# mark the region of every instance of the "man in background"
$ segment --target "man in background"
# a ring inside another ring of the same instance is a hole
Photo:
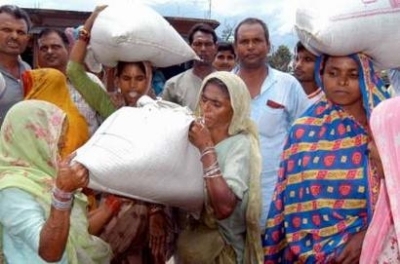
[[[236,60],[236,55],[234,49],[233,44],[229,42],[218,42],[217,53],[214,60],[213,64],[214,68],[218,71],[232,71],[236,63],[235,58]]]
[[[201,59],[193,61],[193,67],[167,80],[162,95],[162,99],[176,103],[182,106],[186,106],[193,110],[195,110],[197,98],[201,85],[203,79],[215,70],[212,64],[216,55],[217,47],[217,36],[214,30],[209,24],[199,23],[192,27],[189,33],[189,44],[199,57]]]
[[[267,56],[271,47],[267,25],[261,20],[257,18],[246,18],[238,24],[235,30],[235,40],[234,44],[238,61],[238,66],[235,70],[236,74],[241,77],[246,84],[250,93],[252,99],[251,110],[251,117],[258,126],[260,139],[263,165],[261,177],[262,203],[262,215],[260,221],[261,230],[264,230],[272,196],[278,176],[278,171],[281,153],[283,149],[285,139],[294,120],[297,118],[305,111],[309,104],[307,97],[303,90],[300,83],[291,75],[277,70],[268,65]]]
[[[30,38],[28,33],[31,26],[31,22],[27,13],[22,9],[14,5],[4,5],[0,7],[0,73],[3,75],[5,86],[0,92],[0,125],[2,124],[4,117],[10,108],[16,103],[24,99],[24,91],[22,86],[21,77],[22,73],[31,67],[21,59],[20,55],[25,51]]]
[[[58,29],[46,28],[39,33],[38,40],[38,49],[39,47],[38,59],[39,67],[44,68],[54,68],[60,71],[66,76],[67,65],[69,60],[70,46],[69,40],[66,34]],[[81,114],[86,120],[89,126],[89,133],[91,136],[99,126],[101,120],[98,114],[86,101],[70,82],[68,80],[68,89],[72,100]],[[95,81],[105,89],[103,84],[98,77],[91,73],[87,72],[88,76]]]
[[[305,47],[299,40],[295,46],[293,66],[294,70],[294,75],[301,84],[303,89],[311,103],[314,103],[320,100],[320,99],[324,94],[322,90],[318,85],[315,78],[315,66],[317,57],[305,48]]]

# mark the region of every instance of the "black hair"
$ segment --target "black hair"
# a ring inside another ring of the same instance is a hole
[[[205,87],[210,84],[214,84],[218,86],[225,95],[229,98],[230,98],[230,94],[228,88],[225,83],[221,80],[215,77],[211,77],[213,78],[208,79],[204,86]],[[203,89],[204,91],[204,88]]]
[[[68,47],[70,43],[69,44],[69,40],[66,34],[62,31],[58,29],[52,28],[46,28],[41,30],[38,36],[38,40],[39,40],[43,37],[45,37],[53,33],[57,34],[61,39],[65,46],[66,47]]]
[[[295,51],[296,53],[300,51],[304,51],[307,50],[304,45],[303,45],[301,41],[298,41],[295,46]]]
[[[29,31],[32,25],[31,21],[29,16],[25,10],[15,5],[3,5],[1,6],[0,7],[0,14],[2,13],[6,13],[13,16],[14,18],[18,19],[22,19],[26,22],[28,31]]]
[[[324,55],[322,59],[320,71],[320,75],[323,75],[324,72],[326,67],[326,64],[328,60],[331,56],[329,55]]]
[[[232,43],[230,42],[222,41],[217,43],[218,47],[217,45],[217,52],[224,51],[230,51],[234,56],[235,58],[236,56],[235,51]]]
[[[259,24],[263,28],[265,40],[269,43],[269,31],[267,26],[265,22],[260,19],[252,17],[250,17],[243,20],[239,23],[235,29],[234,35],[235,43],[237,43],[238,35],[238,31],[241,26],[245,24],[249,24],[250,25],[255,24]]]
[[[200,31],[201,32],[212,35],[214,44],[218,41],[218,38],[216,34],[214,29],[208,24],[204,23],[196,23],[190,30],[188,35],[188,39],[190,46],[193,42],[195,33]]]
[[[133,62],[119,61],[116,67],[116,71],[115,76],[119,78],[122,73],[122,72],[127,65],[134,65],[138,66],[141,71],[146,75],[146,68],[143,62],[139,61],[140,62]]]

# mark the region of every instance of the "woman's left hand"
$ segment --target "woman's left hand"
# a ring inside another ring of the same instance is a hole
[[[166,223],[164,211],[162,210],[149,214],[149,226],[150,240],[149,242],[152,254],[155,257],[156,263],[164,263],[166,256]]]
[[[336,263],[347,264],[358,263],[361,253],[363,241],[366,233],[365,229],[364,231],[359,232],[352,236],[346,244],[343,250],[340,255],[335,259]]]
[[[189,129],[189,138],[190,142],[194,145],[202,152],[206,147],[213,146],[214,144],[212,140],[211,135],[209,130],[202,121],[198,120],[194,120],[196,121],[193,121]]]

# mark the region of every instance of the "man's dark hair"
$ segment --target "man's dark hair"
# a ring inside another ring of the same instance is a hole
[[[16,19],[22,19],[26,22],[28,30],[28,32],[31,28],[31,21],[29,16],[25,10],[15,5],[3,5],[1,6],[0,7],[0,13],[6,13],[12,16]]]
[[[214,29],[208,24],[204,23],[197,23],[199,24],[195,24],[190,30],[188,36],[189,44],[191,45],[193,42],[193,38],[195,33],[200,31],[201,32],[208,34],[211,34],[213,38],[213,42],[216,43],[218,39]]]
[[[300,51],[304,51],[307,50],[304,45],[303,45],[301,41],[298,41],[295,46],[295,51],[296,53]]]
[[[243,20],[239,23],[235,29],[234,35],[234,39],[235,43],[237,43],[238,33],[239,28],[243,25],[246,24],[252,25],[253,24],[260,24],[262,27],[264,31],[264,35],[267,42],[268,44],[269,42],[269,31],[267,26],[265,22],[260,19],[252,17],[250,17]]]
[[[230,51],[234,56],[235,58],[236,56],[235,51],[232,43],[230,42],[222,41],[217,43],[218,47],[217,45],[217,52],[224,51]]]
[[[57,34],[60,37],[66,48],[68,48],[69,44],[69,40],[66,34],[62,31],[58,29],[50,28],[46,28],[41,30],[38,36],[38,40],[39,40],[43,37],[45,37],[53,33]]]

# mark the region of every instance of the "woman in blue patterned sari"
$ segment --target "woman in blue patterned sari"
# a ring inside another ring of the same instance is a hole
[[[379,78],[375,75],[372,63],[368,57],[361,53],[343,57],[321,56],[317,63],[317,78],[326,95],[322,100],[312,106],[294,123],[288,136],[283,154],[276,187],[268,218],[264,241],[265,263],[358,263],[365,231],[371,219],[379,187],[379,179],[374,168],[369,161],[367,146],[369,138],[368,120],[372,108],[389,96]]]

